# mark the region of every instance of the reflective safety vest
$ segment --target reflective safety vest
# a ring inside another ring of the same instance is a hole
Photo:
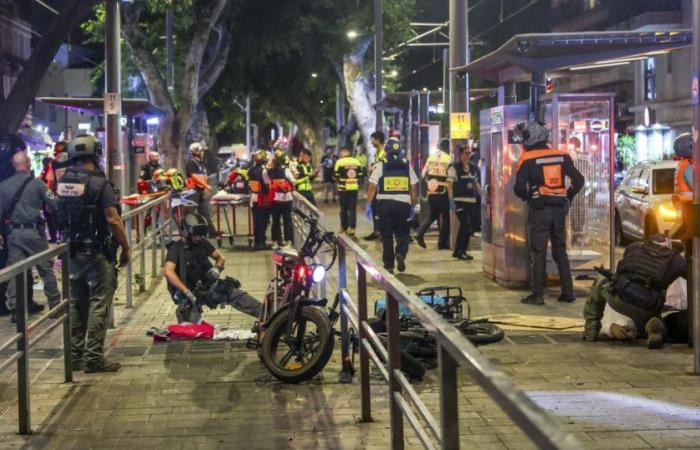
[[[685,173],[688,167],[692,166],[692,160],[688,159],[681,159],[679,163],[675,172],[674,179],[674,193],[682,197],[683,202],[685,199],[683,198],[688,198],[692,199],[693,195],[693,188],[688,183],[685,177]]]
[[[268,173],[270,180],[270,186],[272,194],[272,203],[282,203],[291,202],[293,199],[292,194],[293,186],[287,177],[285,168],[274,168],[269,170]]]
[[[404,159],[396,159],[388,162],[382,163],[382,174],[378,182],[377,200],[391,200],[398,201],[410,204],[410,167],[408,161]]]
[[[454,200],[458,202],[471,203],[477,203],[478,195],[477,189],[476,189],[478,181],[477,175],[473,172],[471,166],[467,164],[466,166],[467,170],[465,170],[465,165],[460,161],[453,164],[456,174],[456,179],[453,186],[453,192]]]
[[[312,183],[311,174],[313,171],[310,163],[304,163],[298,162],[296,166],[297,173],[296,174],[295,186],[298,191],[312,191]]]
[[[523,153],[518,161],[516,173],[525,161],[531,160],[535,160],[536,167],[541,170],[543,183],[536,186],[530,186],[532,199],[539,196],[560,197],[567,197],[567,188],[565,184],[565,178],[563,166],[565,156],[569,155],[565,151],[550,149],[542,149],[540,150],[529,150]]]
[[[334,171],[335,177],[338,182],[338,191],[358,191],[359,180],[362,178],[362,168],[359,161],[356,158],[348,156],[340,159],[336,162]]]
[[[426,162],[427,169],[426,174],[427,189],[429,195],[442,195],[447,193],[447,180],[448,170],[450,163],[450,156],[440,150],[437,153],[429,157]]]

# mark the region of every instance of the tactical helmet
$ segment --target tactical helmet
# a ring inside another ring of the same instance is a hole
[[[401,150],[401,147],[400,142],[397,138],[393,137],[390,137],[386,142],[385,146],[385,150],[388,154],[393,155],[399,154]]]
[[[77,158],[90,157],[96,158],[98,159],[102,157],[103,151],[102,144],[98,139],[91,135],[84,134],[78,136],[69,143],[68,152],[69,159],[73,160]]]
[[[446,138],[444,138],[440,140],[439,145],[439,149],[444,152],[447,153],[451,152],[450,151],[450,140]]]
[[[260,162],[261,163],[267,162],[268,158],[268,152],[263,149],[259,149],[254,155],[254,159],[256,163]]]
[[[182,231],[185,237],[196,236],[206,237],[209,231],[207,223],[203,216],[199,214],[195,213],[186,214],[181,223]]]
[[[678,136],[677,136],[674,142],[673,148],[676,155],[681,158],[692,159],[693,155],[692,142],[692,137],[690,133],[684,133]]]
[[[545,145],[549,142],[550,136],[550,131],[543,123],[533,120],[517,124],[514,130],[515,134],[522,139],[522,144],[526,147],[534,147],[538,145]]]

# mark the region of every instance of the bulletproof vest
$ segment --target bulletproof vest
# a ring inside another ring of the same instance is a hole
[[[457,178],[453,186],[453,194],[455,199],[476,199],[478,195],[476,190],[477,176],[471,169],[471,167],[467,166],[470,170],[465,170],[463,162],[456,162],[454,166],[457,176]]]
[[[667,247],[647,241],[630,244],[626,249],[624,255],[617,268],[616,275],[627,274],[636,278],[644,283],[648,287],[653,287],[666,289],[670,283],[666,278],[666,274],[669,266],[675,254],[673,250]]]
[[[104,213],[98,209],[97,201],[103,190],[107,188],[109,183],[105,177],[97,172],[77,171],[73,169],[68,169],[65,174],[58,182],[57,191],[60,223],[62,235],[66,237],[71,244],[79,244],[90,247],[96,247],[103,244],[110,235]],[[90,184],[93,179],[99,180],[94,189],[90,190]]]
[[[200,243],[191,243],[181,239],[180,240],[172,241],[168,244],[168,248],[175,246],[177,254],[176,270],[180,278],[188,289],[192,290],[196,288],[198,282],[204,282],[208,272],[213,266],[210,260],[205,247]],[[174,289],[170,284],[169,289]]]
[[[392,159],[388,162],[383,163],[383,171],[378,184],[378,192],[384,196],[405,194],[409,192],[410,188],[410,174],[408,162],[404,159]]]

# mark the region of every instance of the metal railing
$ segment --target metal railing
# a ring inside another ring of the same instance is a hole
[[[173,217],[173,209],[171,205],[171,195],[169,193],[130,210],[122,215],[131,251],[132,263],[126,266],[125,289],[125,306],[130,309],[133,305],[133,263],[138,257],[139,267],[137,282],[140,294],[146,290],[146,253],[150,245],[151,257],[151,278],[157,278],[164,263],[166,242],[171,240],[173,227],[176,223]],[[150,216],[150,225],[146,228],[146,220]],[[158,264],[158,253],[160,253],[160,264]]]
[[[299,210],[309,217],[315,219],[320,226],[325,227],[325,215],[316,206],[312,204],[298,192],[293,191],[293,207]],[[300,249],[307,235],[309,228],[307,223],[297,215],[292,215],[294,235],[294,242],[297,249]],[[322,282],[314,286],[314,294],[320,298],[326,298],[327,290],[327,282],[325,277]],[[325,255],[322,253],[317,256],[318,261],[314,261],[325,266]]]
[[[425,448],[459,449],[459,436],[457,371],[461,366],[530,439],[539,449],[575,449],[584,448],[575,437],[563,429],[554,418],[538,406],[497,368],[461,333],[423,302],[403,284],[374,261],[367,253],[348,237],[339,236],[340,245],[338,257],[338,278],[341,303],[342,361],[349,361],[349,342],[351,338],[348,328],[348,321],[359,332],[360,364],[361,420],[367,422],[372,421],[369,370],[369,359],[373,361],[389,386],[390,435],[392,449],[402,449],[404,445],[404,418],[410,424]],[[438,348],[440,391],[440,418],[436,420],[400,370],[400,349],[399,304],[407,306],[424,327],[436,340]],[[367,275],[386,292],[387,310],[388,348],[384,346],[368,323]],[[357,306],[353,301],[347,289],[347,254],[353,255],[356,261],[357,291]]]
[[[0,372],[17,363],[18,404],[19,434],[31,434],[29,351],[53,330],[63,324],[64,382],[72,382],[71,331],[68,309],[70,294],[69,261],[69,245],[64,243],[27,258],[0,271],[0,283],[8,282],[14,279],[16,284],[16,334],[0,345],[0,352],[16,343],[16,351],[0,364]],[[162,268],[167,234],[168,240],[172,237],[171,226],[175,223],[172,214],[170,195],[165,195],[122,214],[131,248],[138,250],[141,278],[145,280],[145,252],[150,243],[152,254],[152,276],[157,277],[157,252],[160,247]],[[61,302],[29,325],[27,312],[28,302],[26,279],[27,271],[48,260],[53,261],[57,256],[61,261]],[[126,307],[132,307],[132,284],[134,256],[132,252],[132,260],[126,267]],[[143,226],[148,212],[152,218],[151,231],[146,235]],[[33,335],[49,318],[53,321]],[[131,246],[132,236],[135,231],[137,242]],[[163,219],[158,221],[157,208],[161,208],[160,215]],[[138,227],[133,230],[134,220]]]

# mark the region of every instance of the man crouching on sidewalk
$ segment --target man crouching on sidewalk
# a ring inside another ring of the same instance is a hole
[[[211,310],[222,304],[228,304],[239,310],[256,318],[260,316],[261,303],[240,288],[240,282],[232,277],[220,278],[225,264],[224,256],[206,239],[208,228],[206,220],[200,214],[188,213],[182,221],[181,226],[184,239],[171,242],[168,247],[164,269],[164,274],[168,282],[168,289],[177,307],[176,312],[178,323],[186,322],[199,323],[201,319],[202,305],[207,305]]]

